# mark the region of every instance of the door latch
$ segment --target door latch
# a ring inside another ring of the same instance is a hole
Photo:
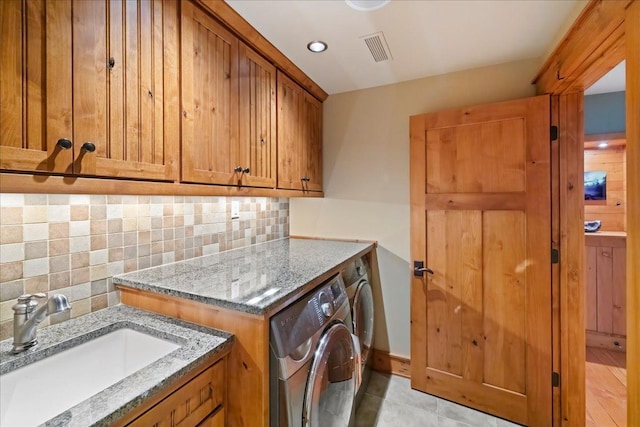
[[[413,267],[414,272],[414,276],[419,277],[423,277],[425,272],[430,274],[434,274],[433,270],[427,267],[424,267],[424,262],[422,261],[414,261],[414,269]]]

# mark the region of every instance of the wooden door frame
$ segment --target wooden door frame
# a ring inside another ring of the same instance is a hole
[[[552,120],[561,126],[557,149],[552,149],[552,162],[558,166],[552,177],[552,190],[555,206],[552,210],[552,222],[561,254],[559,264],[552,274],[553,294],[558,296],[554,310],[554,332],[559,331],[559,340],[554,340],[554,365],[560,369],[561,381],[559,393],[554,393],[554,407],[561,406],[554,414],[554,425],[580,426],[585,424],[585,408],[584,357],[585,347],[583,265],[584,259],[584,234],[578,218],[584,217],[582,196],[583,142],[575,137],[582,132],[582,93],[622,60],[626,58],[627,218],[627,361],[640,361],[640,275],[640,202],[640,84],[640,0],[623,0],[613,1],[591,0],[586,6],[557,48],[551,54],[533,81],[539,94],[551,94],[557,103],[552,109]],[[640,425],[640,364],[627,362],[627,401],[628,425]]]

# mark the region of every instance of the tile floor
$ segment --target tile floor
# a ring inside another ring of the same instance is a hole
[[[355,427],[503,427],[514,427],[518,425],[460,405],[420,392],[411,389],[409,379],[373,372],[365,394],[357,411],[355,421]]]

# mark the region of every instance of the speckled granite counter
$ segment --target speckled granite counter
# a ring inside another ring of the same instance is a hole
[[[265,314],[300,291],[303,287],[351,258],[373,250],[373,243],[362,243],[337,241],[287,238],[211,255],[147,269],[114,277],[114,283],[145,290],[255,314]]]
[[[99,426],[108,425],[143,403],[145,399],[177,380],[206,360],[217,353],[225,351],[234,341],[234,337],[227,333],[124,306],[116,306],[70,320],[63,323],[44,328],[38,331],[39,346],[17,355],[10,354],[12,343],[11,339],[0,342],[0,374],[4,374],[23,366],[121,328],[129,328],[180,344],[179,348],[45,423],[46,426]],[[38,406],[38,402],[33,402],[35,411]],[[57,393],[54,388],[50,393]]]

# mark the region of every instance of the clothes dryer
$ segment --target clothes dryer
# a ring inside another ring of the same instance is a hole
[[[347,427],[354,411],[355,394],[360,382],[359,346],[349,327],[351,320],[349,303],[341,276],[337,275],[270,319],[270,427]]]
[[[348,264],[343,273],[345,279],[347,294],[350,302],[352,322],[351,327],[352,332],[358,339],[360,345],[361,361],[360,371],[361,373],[361,386],[356,398],[356,407],[361,398],[367,385],[370,374],[370,367],[372,359],[371,355],[374,336],[374,303],[372,290],[369,281],[369,265],[366,258],[358,258],[353,262]]]

